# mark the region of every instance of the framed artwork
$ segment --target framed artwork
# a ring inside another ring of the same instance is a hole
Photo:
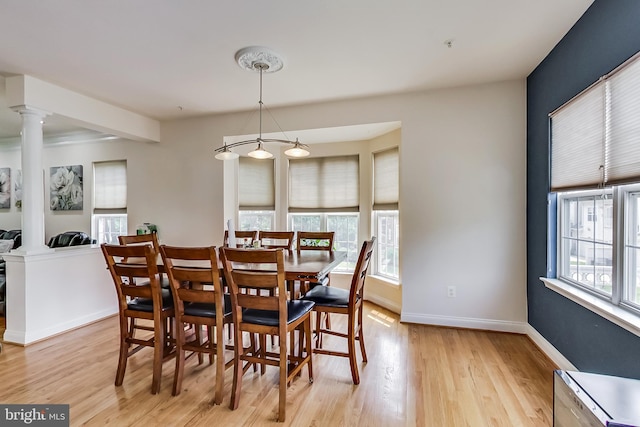
[[[9,209],[11,205],[11,169],[7,167],[3,168],[0,168],[0,209]]]
[[[14,185],[15,205],[18,209],[22,207],[22,176],[21,169],[17,169],[15,172],[14,179],[13,177]]]
[[[83,165],[75,165],[73,166],[59,166],[50,168],[50,209],[59,211],[78,210],[83,210]]]

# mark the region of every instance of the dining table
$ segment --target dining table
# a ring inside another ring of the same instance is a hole
[[[305,250],[283,250],[284,256],[284,264],[285,276],[292,298],[295,298],[294,285],[295,282],[319,282],[347,258],[347,251]],[[263,265],[256,263],[246,263],[242,264],[234,263],[235,268],[259,271],[268,271],[273,270],[273,266],[269,264]]]

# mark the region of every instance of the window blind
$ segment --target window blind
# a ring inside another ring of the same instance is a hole
[[[619,183],[640,181],[640,56],[636,55],[608,74],[551,114],[551,191],[557,191],[595,188]]]
[[[303,159],[289,159],[289,212],[359,212],[359,155],[346,156],[322,157]]]
[[[239,210],[275,210],[275,187],[274,170],[275,164],[273,159],[256,159],[248,157],[241,157],[239,160],[239,176],[238,180],[239,202]]]
[[[94,187],[94,214],[109,214],[126,213],[127,207],[127,165],[126,160],[97,162],[93,163],[94,177],[93,181]]]
[[[397,147],[391,149],[379,152],[373,154],[373,210],[398,210],[399,190],[399,152]]]

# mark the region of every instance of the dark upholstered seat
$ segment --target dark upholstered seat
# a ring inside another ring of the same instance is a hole
[[[258,325],[273,326],[278,326],[279,311],[262,310],[256,309],[244,309],[242,316],[243,321],[246,322]],[[287,301],[287,324],[296,321],[307,313],[312,309],[314,304],[309,301],[294,300],[294,301]]]
[[[133,299],[129,301],[127,305],[128,309],[149,312],[153,312],[153,303],[152,299],[139,297]],[[171,308],[173,305],[173,298],[169,289],[165,289],[161,289],[162,299],[162,304],[163,308]],[[150,286],[149,284],[142,286]]]
[[[21,230],[17,229],[16,230],[12,230],[6,231],[0,235],[0,240],[12,240],[14,241],[13,248],[11,249],[16,249],[20,247],[21,245]]]
[[[57,235],[52,237],[49,241],[48,246],[51,248],[66,247],[73,246],[88,245],[92,243],[91,239],[86,233],[78,231],[69,231]]]
[[[319,305],[331,307],[347,307],[349,303],[349,292],[350,291],[334,287],[324,286],[314,286],[310,291],[305,294],[304,298],[313,301]]]

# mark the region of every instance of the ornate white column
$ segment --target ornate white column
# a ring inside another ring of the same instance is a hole
[[[28,254],[45,252],[50,250],[45,243],[44,218],[44,199],[45,195],[43,169],[43,133],[42,124],[43,120],[49,113],[24,105],[11,108],[20,113],[22,119],[21,146],[21,159],[23,186],[22,215],[22,245],[18,252]]]

